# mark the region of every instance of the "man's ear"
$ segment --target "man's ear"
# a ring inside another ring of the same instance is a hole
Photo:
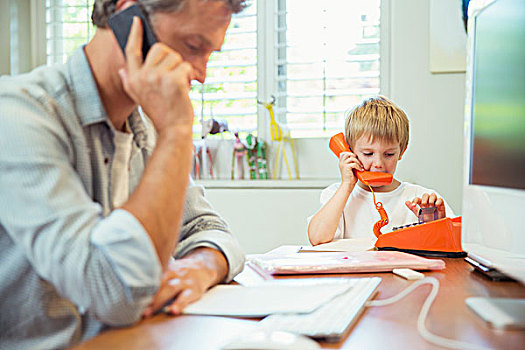
[[[136,0],[117,0],[115,1],[116,5],[116,10],[118,11],[123,10],[127,8],[136,3]]]
[[[405,149],[401,152],[399,157],[398,160],[401,160],[403,155],[407,148],[406,146]]]

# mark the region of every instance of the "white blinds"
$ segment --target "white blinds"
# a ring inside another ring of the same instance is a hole
[[[247,0],[248,6],[241,14],[234,15],[226,36],[222,51],[214,54],[210,57],[205,84],[194,83],[190,95],[195,111],[194,136],[200,138],[202,120],[213,118],[227,120],[231,131],[252,132],[257,130],[257,113],[267,113],[263,108],[257,108],[258,90],[264,86],[265,91],[277,98],[274,109],[277,119],[288,124],[294,137],[328,136],[342,129],[345,112],[364,98],[380,93],[380,0],[331,0],[315,1],[293,0],[262,0],[273,1],[272,6],[257,6],[257,0]],[[47,63],[63,62],[76,47],[88,41],[94,32],[90,18],[94,0],[46,0]],[[259,21],[261,28],[257,28],[257,9],[273,13],[263,14],[271,21]],[[257,48],[257,44],[266,41],[274,44]],[[258,65],[261,72],[257,80]],[[274,68],[268,69],[268,61]]]
[[[196,137],[200,137],[201,129],[201,122],[210,118],[222,119],[228,122],[230,130],[236,130],[242,132],[251,132],[257,130],[257,11],[256,0],[247,1],[248,7],[239,14],[234,15],[226,35],[224,44],[220,52],[213,53],[209,60],[205,84],[194,83],[190,95],[195,111],[194,133]]]
[[[255,131],[257,127],[257,108],[256,104],[257,88],[257,11],[256,0],[247,0],[248,7],[241,13],[233,16],[222,50],[212,55],[209,60],[206,83],[203,85],[195,83],[190,94],[196,116],[194,128],[196,137],[200,137],[201,129],[200,122],[211,117],[228,120],[231,130],[248,131]],[[94,28],[91,23],[91,14],[94,0],[46,0],[46,37],[47,47],[46,52],[48,64],[64,62],[71,53],[79,46],[87,42],[94,33]]]
[[[380,0],[329,0],[310,2],[299,0],[280,0],[277,15],[278,20],[276,53],[277,75],[277,113],[279,120],[286,122],[292,131],[292,136],[299,137],[328,135],[343,128],[345,111],[351,108],[365,97],[379,93],[380,13]]]
[[[59,63],[64,62],[71,53],[79,46],[87,42],[95,32],[91,23],[91,16],[94,0],[46,0],[46,40],[47,44],[46,53],[46,60],[47,64]]]

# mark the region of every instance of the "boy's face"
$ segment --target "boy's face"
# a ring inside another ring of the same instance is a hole
[[[367,135],[363,136],[356,140],[354,147],[352,149],[363,166],[366,171],[374,171],[394,174],[397,166],[397,163],[401,155],[401,151],[399,143],[395,142],[387,142],[375,139]]]

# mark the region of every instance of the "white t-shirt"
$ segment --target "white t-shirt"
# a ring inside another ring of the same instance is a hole
[[[356,185],[350,195],[342,214],[335,234],[334,239],[349,238],[370,238],[375,237],[373,230],[373,225],[381,218],[374,204],[372,193],[363,189]],[[382,233],[391,232],[394,227],[416,222],[419,220],[410,209],[406,207],[405,202],[416,197],[420,197],[425,193],[431,194],[435,192],[438,197],[442,196],[437,192],[418,185],[402,182],[399,187],[390,192],[375,192],[376,201],[382,203],[387,213],[389,220],[389,224],[381,228]],[[326,188],[321,192],[320,201],[323,207],[335,193],[341,184],[335,183]],[[445,202],[446,213],[447,217],[454,217],[455,215],[446,201]],[[312,217],[311,215],[308,219],[308,224]]]

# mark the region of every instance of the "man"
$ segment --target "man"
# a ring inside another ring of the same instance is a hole
[[[39,68],[28,74],[0,80],[0,254],[0,348],[64,348],[94,336],[106,327],[131,325],[143,316],[148,317],[174,297],[170,312],[177,315],[189,303],[199,298],[213,284],[230,281],[243,267],[243,254],[225,224],[204,199],[202,188],[189,181],[192,152],[193,109],[188,96],[191,80],[204,81],[207,62],[212,51],[220,49],[232,15],[244,7],[243,0],[140,0],[159,42],[152,47],[144,61],[141,54],[142,24],[138,18],[134,19],[124,56],[107,22],[110,15],[136,3],[129,0],[96,0],[92,18],[98,29],[92,40],[73,54],[65,65]],[[141,106],[149,121],[138,113],[137,106]]]

